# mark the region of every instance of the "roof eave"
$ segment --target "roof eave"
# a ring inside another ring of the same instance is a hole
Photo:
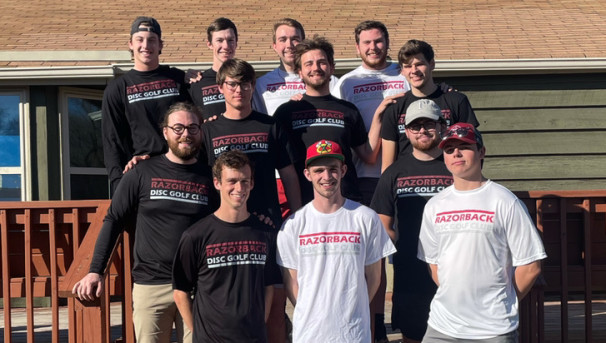
[[[439,77],[450,76],[479,76],[502,75],[558,73],[573,73],[606,72],[606,58],[571,58],[569,59],[514,59],[470,60],[437,60],[434,75]],[[104,84],[110,79],[131,69],[133,65],[132,63],[120,63],[116,64],[95,66],[64,66],[0,68],[0,85],[7,85],[30,84],[34,80],[38,84],[55,84],[69,80],[70,84],[87,82],[85,84]],[[337,72],[342,73],[354,69],[360,65],[360,59],[337,59],[336,64]],[[279,65],[279,61],[252,61],[251,63],[257,72],[262,72],[270,71]],[[212,63],[171,63],[172,66],[185,70],[190,69],[204,70],[210,67]]]

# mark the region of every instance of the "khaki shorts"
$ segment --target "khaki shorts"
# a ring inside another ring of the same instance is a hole
[[[173,323],[176,329],[177,341],[185,343],[192,343],[192,333],[184,324],[181,316],[174,301],[173,294],[172,284],[152,285],[143,285],[135,283],[133,287],[133,319],[136,339],[138,343],[170,343],[172,333]]]

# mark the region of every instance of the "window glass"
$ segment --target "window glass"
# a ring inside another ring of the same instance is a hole
[[[0,174],[0,201],[21,201],[21,174]]]
[[[72,97],[68,97],[69,132],[70,160],[70,167],[104,168],[102,143],[101,136],[101,100],[96,100]]]
[[[19,120],[20,120],[19,111],[20,97],[17,95],[0,95],[0,167],[21,167],[20,129]]]

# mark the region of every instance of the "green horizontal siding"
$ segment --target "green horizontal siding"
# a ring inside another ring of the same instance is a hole
[[[484,171],[485,175],[515,191],[532,190],[571,190],[606,189],[606,74],[571,74],[567,75],[524,75],[516,76],[455,78],[444,80],[467,95],[476,113],[487,149]]]

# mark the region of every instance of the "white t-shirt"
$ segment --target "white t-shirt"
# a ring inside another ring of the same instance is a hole
[[[387,67],[381,70],[371,70],[360,66],[348,73],[342,76],[336,86],[332,89],[331,93],[336,97],[350,102],[356,105],[362,115],[367,132],[370,128],[375,111],[385,97],[409,91],[410,87],[404,76],[400,74],[400,69],[397,63],[390,63]],[[358,177],[380,178],[381,172],[381,161],[379,156],[379,160],[373,165],[366,164],[361,160],[354,156],[354,161]]]
[[[297,73],[290,73],[279,68],[276,68],[257,79],[252,103],[255,110],[262,113],[266,113],[272,116],[277,108],[284,103],[290,100],[293,95],[305,93],[306,88],[305,85]],[[333,75],[330,82],[330,89],[334,88],[339,79]]]
[[[437,331],[449,336],[462,339],[485,339],[508,333],[518,328],[518,302],[513,282],[515,267],[528,264],[546,257],[541,239],[523,203],[505,187],[488,180],[482,187],[469,191],[457,191],[452,185],[429,200],[425,207],[419,240],[418,258],[438,267],[438,277],[440,285],[432,302],[428,324]]]
[[[369,208],[351,200],[346,200],[345,205],[335,212],[328,214],[317,211],[311,202],[291,216],[283,225],[278,235],[277,263],[284,267],[296,270],[299,289],[293,320],[293,341],[298,343],[313,342],[342,342],[350,343],[361,342],[366,343],[371,341],[369,302],[365,277],[365,266],[370,265],[395,252],[395,248],[391,242],[376,213]]]

